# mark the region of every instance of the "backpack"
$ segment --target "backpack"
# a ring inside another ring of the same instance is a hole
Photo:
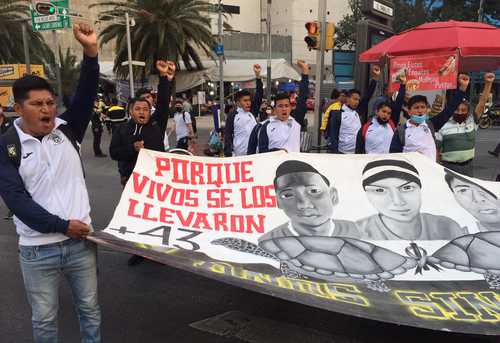
[[[16,128],[12,125],[2,136],[6,146],[8,156],[11,162],[15,167],[17,169],[19,169],[21,162],[21,144]],[[68,139],[71,143],[79,155],[83,171],[83,162],[81,159],[80,150],[80,146],[75,137],[71,129],[68,125],[59,125],[58,128]]]

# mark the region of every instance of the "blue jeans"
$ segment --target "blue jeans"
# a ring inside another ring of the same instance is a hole
[[[100,328],[101,316],[97,293],[97,271],[96,264],[97,250],[95,244],[89,241],[69,239],[62,242],[47,245],[35,246],[19,246],[20,261],[27,297],[32,309],[32,318],[33,334],[35,343],[53,343],[58,342],[57,315],[59,298],[58,293],[61,276],[64,275],[70,285],[80,324],[81,341],[85,343],[101,342]]]

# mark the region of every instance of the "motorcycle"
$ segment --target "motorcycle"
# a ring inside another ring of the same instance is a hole
[[[484,112],[481,116],[479,120],[479,127],[482,129],[486,129],[491,127],[492,126],[496,126],[500,125],[500,104],[495,104],[491,106],[486,108]]]

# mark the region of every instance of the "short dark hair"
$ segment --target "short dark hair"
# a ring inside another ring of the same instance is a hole
[[[143,87],[145,88],[141,88],[136,91],[136,97],[141,97],[146,94],[151,94],[152,96],[152,90],[151,88]]]
[[[425,103],[425,104],[428,108],[429,104],[426,96],[420,95],[415,95],[411,97],[408,102],[408,108],[410,108],[417,103]]]
[[[387,101],[383,101],[377,104],[375,109],[377,110],[375,111],[379,111],[381,108],[385,107],[389,107],[392,111],[392,107],[391,104]]]
[[[331,93],[331,94],[330,98],[333,99],[337,99],[339,98],[341,93],[340,92],[338,89],[334,88]]]
[[[251,96],[250,92],[248,90],[244,89],[245,90],[241,90],[237,92],[235,96],[236,100],[237,101],[241,99],[243,97],[247,96]]]
[[[52,95],[56,95],[52,87],[47,80],[38,76],[32,75],[26,75],[16,80],[13,85],[13,91],[14,101],[17,103],[21,103],[26,100],[29,96],[29,92],[35,90],[45,90],[49,91]]]
[[[455,179],[476,186],[493,197],[494,199],[498,199],[498,197],[493,193],[487,189],[480,185],[472,181],[467,179],[447,168],[445,168],[445,180],[448,185],[448,186],[453,193],[453,187],[452,189],[451,182]]]
[[[279,165],[276,171],[276,174],[273,182],[275,190],[277,189],[277,181],[280,177],[285,175],[306,172],[315,173],[321,176],[327,186],[331,186],[329,180],[316,169],[312,166],[307,163],[301,161],[295,160],[287,160]]]
[[[130,99],[127,106],[127,113],[130,113],[130,111],[134,105],[138,102],[145,102],[148,106],[148,107],[151,111],[151,104],[146,100],[139,97],[134,97]]]
[[[278,93],[275,98],[275,104],[277,101],[284,100],[289,100],[290,102],[290,94],[287,92],[280,92],[282,93]]]
[[[346,96],[350,97],[354,94],[359,94],[357,95],[361,96],[361,91],[357,89],[353,88],[353,89],[348,90],[346,94]]]

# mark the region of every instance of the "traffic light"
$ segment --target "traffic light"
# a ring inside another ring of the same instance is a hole
[[[306,43],[309,50],[315,49],[315,50],[320,48],[320,34],[319,23],[317,22],[308,22],[304,25],[308,32],[308,34],[304,39]]]
[[[305,26],[309,34],[304,39],[310,51],[311,50],[316,50],[320,49],[320,39],[321,35],[320,24],[317,22],[307,22]],[[326,25],[326,34],[325,49],[326,51],[334,49],[334,40],[335,28],[333,23],[327,22]]]
[[[53,4],[47,3],[37,3],[35,8],[38,13],[44,15],[52,15],[56,13],[56,8]]]

